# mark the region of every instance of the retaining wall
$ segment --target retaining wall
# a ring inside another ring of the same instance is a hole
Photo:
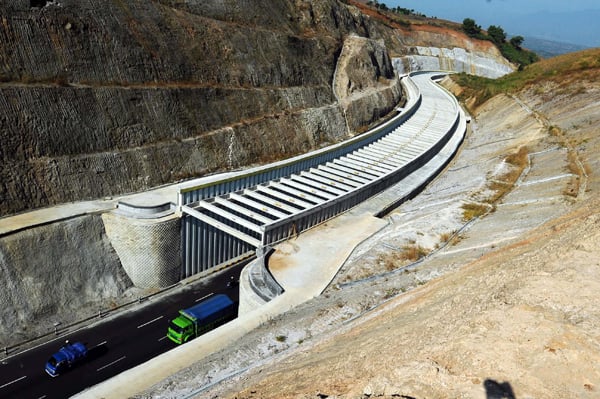
[[[127,274],[136,287],[143,288],[163,288],[176,283],[180,280],[181,276],[180,236],[181,224],[180,218],[172,212],[168,215],[154,219],[134,217],[114,211],[102,214],[107,236],[119,257],[122,265]]]

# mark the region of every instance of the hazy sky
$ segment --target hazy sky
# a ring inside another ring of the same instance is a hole
[[[600,0],[466,0],[379,0],[380,3],[384,3],[389,7],[399,6],[420,12],[430,17],[436,17],[461,23],[466,18],[472,18],[485,30],[491,25],[501,26],[509,35],[520,35],[558,41],[592,47],[600,47]]]

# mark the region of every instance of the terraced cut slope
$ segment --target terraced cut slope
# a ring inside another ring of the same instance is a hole
[[[0,60],[0,106],[4,112],[0,122],[0,187],[4,200],[0,202],[0,216],[67,202],[125,194],[208,174],[289,157],[346,138],[386,115],[400,101],[399,92],[387,93],[384,87],[394,78],[386,48],[369,37],[368,31],[378,32],[383,28],[346,5],[332,0],[319,0],[303,7],[289,0],[275,4],[262,0],[225,4],[221,1],[177,2],[163,0],[105,1],[101,6],[92,1],[33,2],[16,0],[0,3]],[[362,66],[351,77],[352,91],[374,90],[341,106],[332,91],[332,82],[338,56],[348,35],[363,36],[366,48],[356,54]]]

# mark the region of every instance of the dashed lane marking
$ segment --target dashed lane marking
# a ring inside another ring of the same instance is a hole
[[[0,386],[0,390],[1,389],[13,384],[26,378],[28,376],[23,376],[19,378]]]
[[[148,325],[157,321],[163,318],[163,316],[160,316],[156,318],[147,322],[137,326],[138,329]]]
[[[97,369],[97,373],[98,372],[108,367],[113,365],[118,362],[126,358],[126,356],[122,356],[122,357],[112,362]]]

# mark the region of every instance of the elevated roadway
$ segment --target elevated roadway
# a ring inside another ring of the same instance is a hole
[[[249,251],[258,250],[285,240],[353,208],[358,204],[405,178],[431,160],[459,130],[461,111],[456,99],[431,81],[435,74],[418,73],[402,79],[409,101],[399,115],[371,131],[340,144],[285,161],[245,171],[233,176],[207,183],[186,183],[180,187],[178,206],[182,214],[182,275],[187,276],[195,274]]]
[[[282,286],[284,292],[267,302],[258,297],[253,303],[253,290],[248,283],[248,267],[243,270],[240,282],[240,302],[245,297],[246,305],[240,304],[240,316],[235,320],[192,341],[81,393],[75,397],[88,398],[116,398],[129,397],[141,393],[180,370],[189,367],[222,348],[234,345],[238,339],[266,321],[322,293],[357,245],[386,225],[386,221],[378,217],[414,195],[447,165],[460,146],[466,130],[466,118],[455,99],[430,80],[436,74],[418,74],[412,78],[422,94],[422,103],[418,108],[426,113],[415,112],[410,119],[416,118],[414,123],[403,122],[403,128],[393,132],[390,137],[380,137],[362,148],[328,161],[330,170],[312,166],[307,172],[292,173],[297,179],[278,177],[275,182],[265,182],[244,188],[233,196],[221,193],[212,200],[203,198],[189,203],[190,213],[199,212],[217,220],[216,208],[235,214],[236,218],[252,219],[252,229],[234,221],[227,226],[246,234],[250,231],[268,232],[266,227],[310,209],[318,209],[328,202],[338,200],[385,176],[387,185],[349,208],[341,215],[294,238],[294,251],[286,251],[285,245],[266,263],[264,257],[255,261],[269,268],[277,283]],[[259,185],[278,192],[270,207],[279,213],[257,212],[262,209],[242,205],[257,202],[257,195],[274,195],[259,189]],[[284,199],[293,191],[277,190],[275,183],[283,184],[288,189],[299,190],[315,197],[302,197],[303,205],[292,205]],[[299,178],[309,179],[314,192],[303,189]],[[339,174],[340,166],[350,169],[352,176]],[[291,211],[277,205],[278,200],[295,210]],[[189,397],[201,397],[202,386]],[[395,165],[401,170],[394,176],[390,167]],[[262,215],[262,219],[250,217],[251,213]],[[289,180],[298,184],[286,184]],[[326,175],[322,170],[336,176]]]

